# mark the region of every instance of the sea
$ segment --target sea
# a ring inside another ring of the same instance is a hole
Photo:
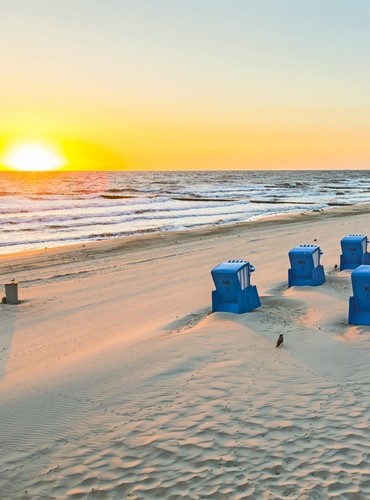
[[[287,171],[181,171],[47,172],[0,172],[0,254],[93,241],[180,230],[190,231],[195,228],[218,226],[251,220],[282,213],[318,210],[331,206],[361,204],[369,201],[370,187],[370,170],[311,171],[291,170]]]

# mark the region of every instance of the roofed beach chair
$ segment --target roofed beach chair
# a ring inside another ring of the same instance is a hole
[[[353,295],[349,300],[349,310],[348,323],[354,325],[370,325],[370,265],[361,265],[351,272],[351,276]]]
[[[359,266],[363,264],[370,264],[370,256],[367,252],[367,248],[368,240],[367,236],[358,234],[351,234],[342,238],[341,243],[342,254],[340,256],[340,270],[349,269],[355,269]]]
[[[230,260],[220,264],[213,269],[211,273],[216,289],[212,293],[212,312],[229,312],[239,314],[249,312],[261,306],[260,300],[256,286],[250,284],[250,274],[255,271],[253,265],[246,261],[242,260]]]
[[[315,286],[322,285],[326,280],[323,266],[320,263],[320,258],[323,253],[318,245],[304,244],[295,247],[289,252],[289,256],[291,267],[288,271],[288,287],[295,286],[307,286],[305,285]]]

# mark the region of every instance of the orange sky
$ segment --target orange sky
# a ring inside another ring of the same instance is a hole
[[[7,49],[1,61],[0,128],[0,168],[5,168],[4,155],[12,142],[35,141],[58,148],[67,160],[65,168],[73,170],[155,169],[368,168],[370,157],[369,135],[370,131],[370,68],[365,64],[370,44],[370,5],[360,0],[354,7],[338,1],[335,11],[318,0],[300,3],[293,0],[232,0],[228,3],[192,0],[175,2],[141,0],[122,2],[67,0],[52,5],[46,0],[9,1],[2,14],[3,26],[0,35],[0,43]]]

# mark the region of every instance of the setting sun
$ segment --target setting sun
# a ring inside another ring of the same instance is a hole
[[[61,167],[66,163],[66,159],[54,148],[52,146],[35,143],[22,143],[10,147],[3,156],[2,161],[7,167],[20,171],[46,171],[55,170]]]

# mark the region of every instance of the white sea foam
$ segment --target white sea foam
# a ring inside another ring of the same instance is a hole
[[[229,172],[85,172],[36,174],[0,173],[0,253],[4,253],[87,240],[104,239],[149,232],[188,229],[209,225],[218,225],[254,219],[262,216],[295,211],[318,209],[331,205],[366,203],[370,189],[370,176],[368,171],[269,171],[233,171]]]

